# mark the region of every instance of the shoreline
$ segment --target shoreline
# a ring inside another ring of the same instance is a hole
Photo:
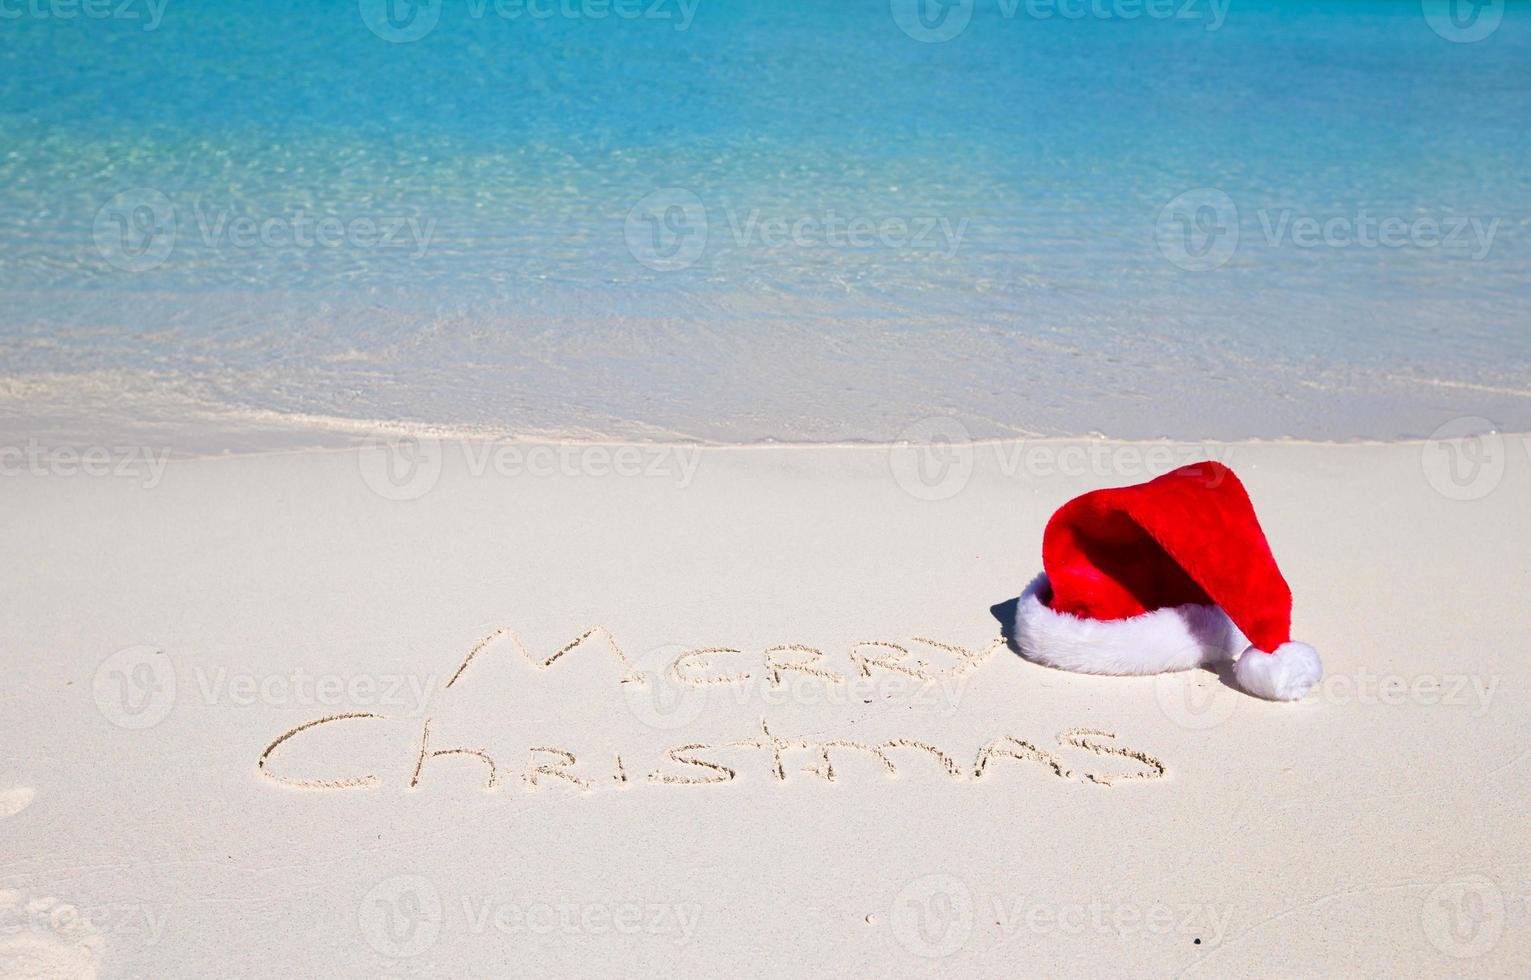
[[[51,332],[39,325],[0,328],[0,446],[30,435],[54,444],[145,443],[197,455],[350,444],[377,432],[434,437],[717,445],[886,445],[936,421],[965,441],[1023,438],[1113,438],[1121,440],[1375,442],[1430,438],[1461,418],[1503,431],[1531,431],[1531,391],[1523,382],[1520,350],[1464,346],[1444,360],[1409,342],[1380,339],[1375,359],[1315,349],[1276,350],[1256,337],[1234,342],[1171,323],[1067,329],[1023,319],[1015,322],[836,319],[787,315],[751,325],[720,314],[701,320],[612,317],[597,320],[516,318],[502,321],[481,310],[443,319],[329,310],[314,323],[288,317],[201,333],[178,325],[145,332],[114,322]]]
[[[174,459],[203,459],[349,451],[383,442],[412,439],[447,444],[513,444],[531,446],[690,448],[702,450],[886,450],[930,442],[957,443],[975,448],[1001,447],[1018,443],[1051,445],[1220,446],[1302,446],[1325,447],[1414,445],[1473,436],[1496,436],[1504,439],[1531,437],[1531,427],[1500,427],[1489,419],[1474,415],[1451,416],[1434,434],[1408,434],[1385,438],[1361,435],[1344,438],[1251,435],[1230,437],[1122,436],[1100,431],[1069,433],[1020,432],[1004,435],[972,436],[957,416],[932,416],[913,421],[900,439],[793,440],[769,438],[746,441],[714,440],[696,437],[644,437],[582,432],[541,432],[499,427],[257,411],[233,415],[221,425],[209,423],[195,435],[176,440],[144,438],[147,433],[129,428],[49,442],[0,417],[0,445],[11,449],[27,446],[43,451],[101,446],[132,446],[163,453]]]

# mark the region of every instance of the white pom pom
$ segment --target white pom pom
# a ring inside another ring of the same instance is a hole
[[[1235,664],[1234,673],[1239,686],[1249,693],[1270,700],[1290,701],[1300,699],[1322,678],[1322,665],[1316,650],[1298,641],[1281,644],[1273,653],[1267,653],[1252,647],[1245,651]]]

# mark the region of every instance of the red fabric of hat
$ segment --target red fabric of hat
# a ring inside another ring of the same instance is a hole
[[[1312,647],[1290,641],[1292,593],[1275,560],[1245,488],[1235,474],[1221,463],[1209,461],[1188,465],[1140,485],[1092,491],[1065,503],[1051,518],[1043,535],[1043,574],[1030,584],[1018,603],[1014,638],[1025,654],[1047,665],[1092,673],[1138,674],[1180,669],[1238,657],[1234,675],[1250,693],[1278,700],[1298,699],[1321,678],[1321,666]]]
[[[1290,640],[1291,592],[1275,561],[1243,484],[1225,465],[1210,461],[1185,466],[1140,485],[1093,491],[1068,502],[1053,515],[1043,535],[1043,566],[1053,588],[1052,610],[1099,620],[1123,619],[1157,609],[1193,603],[1218,605],[1260,651],[1271,652]]]

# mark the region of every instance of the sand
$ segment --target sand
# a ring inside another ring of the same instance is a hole
[[[771,976],[786,972],[871,975],[1515,975],[1531,955],[1531,762],[1528,576],[1531,572],[1531,439],[1495,435],[1479,442],[1374,445],[987,443],[921,448],[737,448],[456,443],[198,459],[88,472],[51,457],[0,482],[0,528],[9,558],[0,574],[0,840],[0,974],[50,976]],[[1045,518],[1077,492],[1131,482],[1203,454],[1227,461],[1246,482],[1296,596],[1294,633],[1323,654],[1328,678],[1301,704],[1250,699],[1213,671],[1136,679],[1072,676],[1023,661],[1000,638],[1004,606],[1037,570]]]

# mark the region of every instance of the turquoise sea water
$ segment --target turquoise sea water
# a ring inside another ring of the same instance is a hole
[[[0,12],[0,416],[8,430],[71,433],[148,423],[322,417],[401,420],[524,432],[752,440],[890,439],[922,416],[955,416],[974,434],[1105,432],[1116,436],[1418,436],[1461,414],[1531,430],[1531,6],[1340,0],[1015,0],[500,0],[213,3],[10,1]]]

